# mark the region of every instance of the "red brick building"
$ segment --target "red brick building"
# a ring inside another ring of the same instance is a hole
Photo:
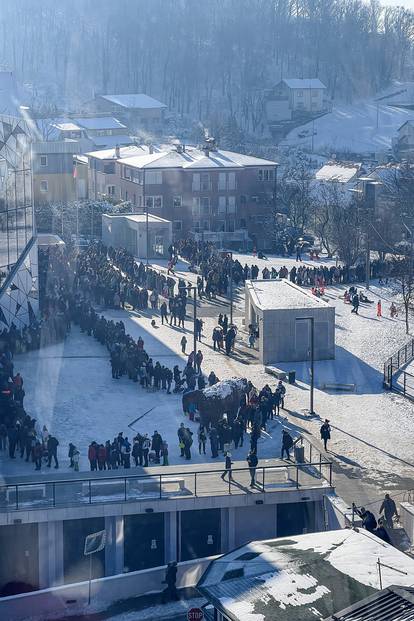
[[[89,197],[93,199],[109,196],[121,200],[130,201],[135,211],[147,211],[173,222],[174,239],[190,235],[214,241],[227,247],[246,248],[253,245],[259,248],[266,248],[268,242],[265,229],[274,208],[277,166],[276,162],[218,149],[211,140],[202,148],[181,145],[145,146],[132,146],[89,153]]]

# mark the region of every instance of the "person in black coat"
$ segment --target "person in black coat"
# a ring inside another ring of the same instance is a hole
[[[160,453],[162,445],[162,438],[160,434],[155,430],[153,435],[152,438],[152,443],[151,447],[152,449],[155,453],[155,463],[160,463]]]
[[[374,532],[375,535],[383,541],[391,545],[392,545],[392,543],[384,524],[384,521],[381,517],[378,521],[378,526],[376,530]]]
[[[59,466],[57,456],[57,448],[59,444],[59,442],[54,436],[50,435],[47,442],[48,458],[48,462],[47,466],[51,468],[52,457],[54,460],[56,469],[60,467]]]
[[[225,456],[225,469],[221,476],[222,479],[224,480],[227,474],[229,475],[229,481],[233,479],[232,475],[232,471],[231,466],[232,468],[231,454],[227,452]]]
[[[325,451],[328,451],[327,444],[328,441],[331,437],[330,432],[331,430],[328,419],[325,419],[325,420],[320,429],[320,436],[324,443],[324,447]]]
[[[359,510],[354,503],[352,503],[353,510],[362,520],[362,527],[368,531],[375,534],[375,531],[377,527],[377,522],[375,517],[373,513],[363,507],[363,505]]]
[[[256,454],[254,451],[250,451],[246,458],[248,465],[250,473],[251,479],[250,487],[254,487],[255,485],[256,470],[258,463],[258,459]]]
[[[166,573],[164,581],[167,585],[162,594],[162,603],[164,604],[168,599],[178,601],[179,597],[176,586],[177,574],[177,563],[174,561],[168,564]]]
[[[284,457],[285,452],[287,456],[288,461],[290,458],[290,449],[292,448],[293,444],[293,439],[291,435],[285,430],[283,430],[282,433],[282,442],[281,455],[281,459],[285,458]]]

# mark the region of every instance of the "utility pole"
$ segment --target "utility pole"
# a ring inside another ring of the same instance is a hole
[[[310,340],[310,394],[310,405],[309,412],[310,416],[315,416],[314,407],[314,317],[298,317],[295,321],[305,321],[310,322],[311,329]]]
[[[189,292],[193,291],[193,346],[194,358],[193,363],[195,369],[196,365],[197,341],[197,286],[193,286],[189,285],[188,288]]]
[[[234,253],[230,252],[230,325],[234,324],[233,323],[233,254]]]

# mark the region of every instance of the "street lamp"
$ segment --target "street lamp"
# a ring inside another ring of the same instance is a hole
[[[196,368],[196,360],[197,338],[197,325],[196,327],[197,321],[197,286],[188,285],[186,288],[189,292],[193,291],[193,343],[194,361],[193,359],[194,368]]]
[[[310,358],[311,363],[310,376],[311,374],[310,393],[310,403],[309,414],[313,416],[315,415],[314,408],[314,317],[297,317],[295,321],[305,321],[310,322],[311,328]]]
[[[234,324],[233,323],[233,252],[231,251],[223,251],[222,256],[231,258],[230,259],[230,277],[229,290],[230,288],[229,294],[230,302],[229,300],[230,308],[230,325]]]

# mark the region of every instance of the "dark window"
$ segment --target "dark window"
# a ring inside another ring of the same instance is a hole
[[[241,205],[245,205],[247,201],[247,199],[246,195],[240,195],[240,203]]]
[[[141,570],[162,565],[164,564],[164,513],[152,513],[154,514],[130,515],[124,517],[124,571],[128,572]]]
[[[221,516],[220,509],[207,509],[202,511],[192,510],[180,512],[181,520],[181,553],[180,560],[182,561],[219,554],[221,550]]]
[[[103,172],[106,174],[115,174],[115,162],[106,162],[105,164],[104,162]]]
[[[38,588],[39,575],[38,546],[38,528],[37,524],[18,524],[0,527],[0,548],[3,552],[0,556],[0,596],[13,595],[20,592],[24,592],[34,590]]]
[[[280,537],[300,534],[308,532],[315,532],[316,528],[316,514],[320,509],[317,502],[299,502],[297,503],[282,503],[278,505],[277,512],[277,536]]]
[[[88,518],[90,519],[67,520],[63,522],[64,565],[64,583],[71,583],[88,580],[89,576],[89,558],[84,555],[84,545],[86,536],[99,531],[104,530],[105,526],[104,518]],[[105,550],[92,555],[92,578],[99,578],[105,576]]]

